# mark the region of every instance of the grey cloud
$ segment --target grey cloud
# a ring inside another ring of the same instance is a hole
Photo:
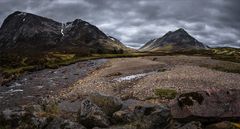
[[[58,21],[64,22],[71,21],[78,18],[88,21],[97,26],[107,34],[116,37],[127,45],[135,48],[139,47],[149,40],[155,38],[157,38],[163,35],[167,32],[180,28],[185,28],[188,32],[199,40],[211,46],[231,46],[240,47],[240,17],[238,16],[240,13],[240,7],[239,9],[240,1],[238,0],[186,0],[145,0],[66,0],[43,0],[39,1],[33,0],[18,1],[14,0],[0,0],[0,24],[6,16],[16,10],[25,11],[52,18]]]

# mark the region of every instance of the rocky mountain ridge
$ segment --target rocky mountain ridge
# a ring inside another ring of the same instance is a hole
[[[5,52],[30,53],[40,53],[52,51],[61,51],[65,52],[85,54],[92,53],[120,53],[128,49],[121,42],[113,40],[95,26],[87,22],[80,19],[77,19],[71,22],[63,23],[58,22],[47,18],[24,12],[16,11],[8,16],[4,21],[0,30],[0,50]]]

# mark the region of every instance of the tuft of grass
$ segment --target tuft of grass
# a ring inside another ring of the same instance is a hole
[[[58,103],[54,102],[51,102],[45,105],[43,105],[44,114],[43,112],[44,115],[50,115],[48,116],[54,115],[52,116],[59,114],[60,110],[58,106]]]
[[[68,60],[72,59],[77,55],[73,54],[69,54],[57,53],[52,53],[53,58],[54,57],[59,58],[62,60]]]
[[[3,73],[7,74],[11,74],[12,76],[12,74],[16,75],[20,74],[25,71],[31,70],[35,68],[35,66],[22,66],[24,67],[12,68],[2,68],[0,69],[4,72]]]
[[[155,95],[163,99],[174,99],[176,97],[177,93],[177,91],[173,89],[155,89],[154,94],[155,92]]]

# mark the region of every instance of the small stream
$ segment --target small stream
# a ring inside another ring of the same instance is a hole
[[[86,76],[97,68],[98,68],[104,64],[109,60],[105,59],[97,59],[99,60],[95,60],[80,62],[68,66],[64,66],[57,69],[47,69],[23,75],[16,80],[15,80],[11,82],[6,86],[4,86],[0,87],[0,111],[6,108],[38,102],[42,97],[45,97],[49,95],[53,95],[58,93],[65,88],[67,88],[80,79]]]

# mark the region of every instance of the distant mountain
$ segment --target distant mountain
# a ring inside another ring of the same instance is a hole
[[[205,45],[194,38],[190,35],[183,29],[182,28],[173,32],[169,32],[162,37],[160,38],[151,40],[147,42],[144,46],[140,48],[140,51],[151,51],[168,50],[177,50],[175,51],[182,50],[200,49],[205,49],[209,47]]]
[[[47,18],[24,12],[16,11],[8,16],[4,21],[0,29],[0,52],[27,54],[39,54],[49,52],[62,52],[82,54],[83,55],[91,53],[121,53],[130,50],[123,45],[120,41],[114,40],[110,37],[105,34],[95,26],[83,20],[77,19],[71,22],[63,23],[58,22]]]

